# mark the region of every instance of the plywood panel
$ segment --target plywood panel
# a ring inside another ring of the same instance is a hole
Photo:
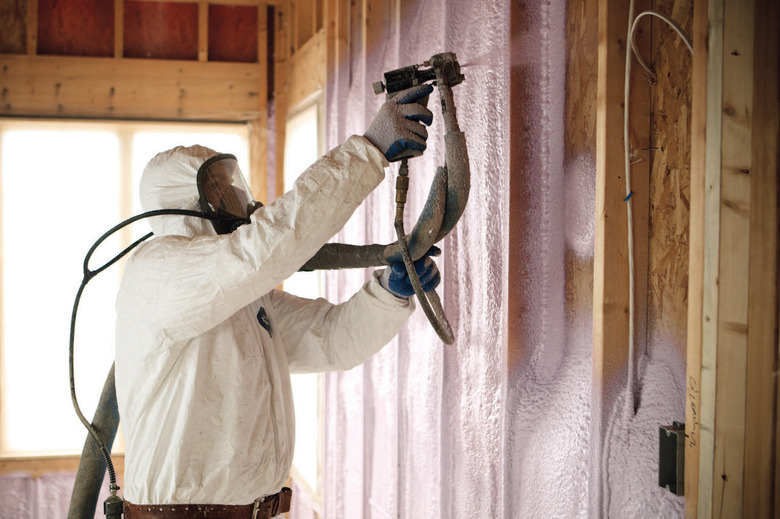
[[[27,0],[27,14],[26,18],[27,30],[27,55],[33,55],[36,53],[38,37],[38,0]]]
[[[250,63],[258,61],[258,8],[249,6],[231,6],[209,5],[208,10],[209,27],[208,34],[208,60],[213,61],[244,62]],[[266,29],[263,25],[263,33],[266,34]]]
[[[114,55],[114,2],[102,0],[72,0],[68,2],[53,0],[38,0],[38,36],[37,53],[43,55],[97,56],[102,57],[109,57]]]
[[[679,350],[682,357],[685,353],[687,313],[689,229],[691,104],[691,70],[692,56],[678,35],[664,22],[655,17],[641,19],[641,27],[652,32],[652,49],[651,60],[657,79],[652,89],[651,128],[650,216],[648,298],[648,342],[655,344],[663,342],[670,343]],[[655,0],[653,8],[667,14],[690,35],[692,27],[692,0]]]
[[[25,0],[20,1],[0,2],[0,53],[9,53],[22,54],[26,53],[27,35],[26,20],[27,6]]]
[[[209,45],[210,43],[210,20],[209,16],[210,12],[209,6],[205,0],[201,0],[198,4],[197,33],[198,43],[198,55],[197,59],[200,61],[207,61],[210,51]]]
[[[116,58],[121,58],[124,54],[124,0],[114,0],[114,49],[113,56]]]
[[[198,4],[194,3],[185,4],[170,2],[143,2],[127,0],[125,4],[124,33],[124,56],[134,58],[167,59],[181,59],[194,60],[198,59]]]

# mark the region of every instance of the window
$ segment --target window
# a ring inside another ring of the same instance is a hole
[[[320,401],[322,378],[319,374],[295,374],[291,377],[295,404],[296,434],[294,465],[296,480],[309,487],[315,497],[320,495],[321,473],[321,422]],[[285,141],[284,186],[287,191],[299,175],[322,155],[319,126],[319,103],[312,103],[293,113],[287,120]],[[297,272],[284,282],[284,290],[297,295],[313,299],[324,295],[324,277],[321,271]]]
[[[138,185],[144,166],[155,154],[180,144],[199,144],[236,155],[243,172],[248,173],[248,130],[245,125],[227,124],[122,123],[1,120],[0,131],[0,315],[0,457],[80,453],[87,433],[74,413],[70,398],[68,375],[68,342],[72,304],[82,277],[82,262],[92,243],[113,225],[142,210],[137,199]],[[85,290],[78,313],[75,352],[76,391],[83,414],[91,419],[114,354],[114,303],[122,265],[115,265],[92,280]],[[89,265],[93,270],[114,256],[123,247],[150,230],[143,220],[102,245]]]

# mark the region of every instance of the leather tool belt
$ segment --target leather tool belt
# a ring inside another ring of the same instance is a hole
[[[284,487],[279,493],[256,500],[253,504],[245,505],[188,504],[166,505],[135,504],[125,501],[123,510],[125,519],[269,519],[283,513],[289,512],[291,501],[291,488]]]

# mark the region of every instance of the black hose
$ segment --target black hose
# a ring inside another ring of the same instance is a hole
[[[95,512],[99,495],[107,465],[104,451],[90,434],[86,438],[81,457],[71,498],[68,514],[68,519],[94,519]],[[107,376],[93,420],[92,425],[103,443],[107,451],[110,452],[119,424],[119,416],[115,390],[114,369],[113,364]]]
[[[69,375],[71,398],[76,414],[89,433],[82,454],[82,459],[87,458],[83,471],[81,461],[71,500],[69,519],[79,519],[94,516],[95,503],[91,503],[92,515],[87,512],[93,496],[99,492],[104,472],[108,470],[111,495],[115,497],[119,489],[113,464],[110,455],[110,450],[117,430],[119,419],[115,396],[113,366],[109,373],[95,417],[94,423],[90,423],[83,414],[78,403],[75,389],[74,360],[75,331],[78,306],[87,283],[98,274],[112,265],[137,246],[154,234],[150,232],[137,240],[99,268],[94,270],[89,270],[89,259],[101,243],[118,230],[143,218],[165,215],[176,215],[191,216],[214,220],[218,218],[197,211],[174,209],[161,209],[147,212],[131,217],[110,229],[95,242],[86,255],[83,265],[83,278],[75,298],[72,311],[69,344]],[[100,453],[104,463],[95,463],[92,456],[96,451]],[[84,481],[79,483],[79,474]]]

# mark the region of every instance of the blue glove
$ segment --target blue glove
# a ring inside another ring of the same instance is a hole
[[[403,260],[402,261],[392,263],[389,267],[385,268],[379,280],[381,285],[390,292],[399,297],[409,297],[415,294]],[[441,277],[436,264],[430,256],[438,254],[440,250],[433,248],[422,257],[414,262],[416,272],[422,286],[424,292],[429,292],[435,289],[439,285]]]
[[[386,101],[376,114],[364,136],[385,155],[388,161],[392,161],[396,156],[407,150],[422,151],[426,150],[427,130],[423,124],[430,125],[433,119],[433,114],[428,108],[416,102],[428,96],[434,89],[430,84],[423,84],[404,91]]]

